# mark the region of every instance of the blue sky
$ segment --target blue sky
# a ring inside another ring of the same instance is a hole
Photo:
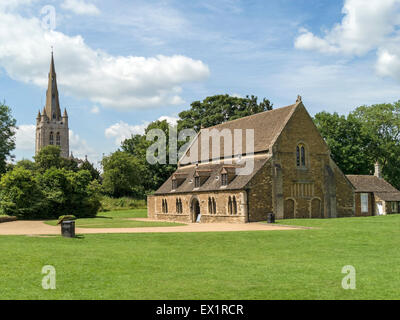
[[[17,137],[16,159],[33,157],[34,150],[34,125],[38,109],[43,107],[52,44],[54,51],[61,105],[69,111],[71,135],[71,149],[77,157],[87,155],[92,162],[100,160],[103,153],[107,154],[117,149],[120,140],[132,133],[141,132],[148,122],[164,117],[173,121],[181,110],[188,109],[191,102],[214,94],[251,95],[268,98],[278,107],[292,104],[299,93],[311,114],[323,111],[346,113],[358,105],[397,101],[400,84],[400,60],[398,27],[400,23],[400,0],[348,0],[344,1],[324,0],[262,0],[256,1],[226,0],[178,1],[30,0],[10,0],[0,6],[0,95],[11,107],[20,127]],[[51,5],[55,10],[55,28],[49,30],[48,10]]]

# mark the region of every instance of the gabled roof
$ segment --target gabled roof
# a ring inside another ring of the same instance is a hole
[[[208,160],[216,160],[212,153],[212,137],[208,138],[208,159],[207,156],[207,145],[202,146],[202,137],[207,141],[206,129],[212,135],[211,130],[215,129],[220,133],[227,130],[231,133],[233,146],[237,144],[242,147],[241,155],[246,154],[246,129],[250,129],[254,130],[254,153],[268,152],[281,133],[297,106],[302,103],[299,99],[295,104],[288,106],[256,114],[220,124],[209,128],[202,129],[186,152],[184,157],[180,160],[179,164],[184,165],[188,164],[188,153],[195,149],[197,144],[197,147],[199,160],[207,161]],[[221,139],[220,148],[220,158],[238,156],[231,146],[225,153],[223,139]],[[242,130],[241,142],[235,141],[235,129]],[[203,154],[207,159],[201,159]]]
[[[370,175],[347,175],[347,177],[354,186],[356,188],[355,192],[375,193],[374,195],[385,201],[400,201],[400,191],[399,191],[389,183],[385,180],[376,176]]]
[[[355,192],[400,192],[396,189],[392,185],[382,178],[377,177],[372,175],[346,175],[346,176],[354,186],[356,188]]]

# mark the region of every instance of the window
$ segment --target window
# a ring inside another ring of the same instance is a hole
[[[228,211],[229,215],[232,215],[232,210],[233,212],[232,207],[232,199],[229,195],[228,206]]]
[[[52,131],[50,134],[50,145],[53,145],[54,143],[54,135]]]
[[[296,163],[298,167],[305,167],[306,165],[306,152],[305,147],[303,144],[299,144],[296,148]]]
[[[228,175],[226,174],[222,174],[221,177],[221,182],[222,186],[227,186],[228,184]]]
[[[168,213],[168,204],[166,199],[162,199],[162,212],[164,213]]]
[[[57,132],[56,137],[56,145],[59,146],[61,145],[61,139],[60,134],[61,133]]]
[[[364,213],[368,213],[369,209],[368,211],[368,194],[366,193],[361,193],[360,197],[361,199],[361,212]]]
[[[232,205],[233,209],[232,207],[233,211],[233,215],[237,215],[237,205],[236,198],[234,195]]]
[[[214,197],[209,197],[208,200],[208,210],[209,214],[216,214],[216,201]]]
[[[177,180],[172,180],[172,188],[174,191],[177,187]]]
[[[200,177],[195,177],[195,188],[199,188],[200,186]]]
[[[397,206],[397,202],[391,202],[392,213],[397,213],[398,210]]]
[[[182,214],[183,213],[183,209],[182,202],[180,198],[179,198],[177,199],[176,200],[176,211],[178,214]]]
[[[218,213],[216,211],[216,202],[215,198],[212,198],[212,202],[213,214],[214,214]]]

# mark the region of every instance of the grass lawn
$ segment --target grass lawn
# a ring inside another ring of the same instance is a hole
[[[279,231],[196,233],[113,234],[89,235],[76,239],[54,237],[0,236],[0,299],[7,299],[396,299],[400,298],[400,215],[376,217],[316,220],[284,220],[284,224],[308,226],[315,229]],[[57,273],[57,289],[45,291],[41,287],[42,275],[41,270],[44,265],[54,265]],[[344,265],[353,265],[357,272],[357,290],[345,290],[340,286],[344,276],[341,272]]]
[[[80,219],[76,219],[76,227],[89,228],[129,228],[152,227],[179,226],[184,225],[182,224],[166,222],[136,221],[128,220],[128,218],[143,218],[147,217],[147,209],[135,209],[131,210],[121,210],[106,212],[100,212],[96,218]],[[57,224],[57,220],[46,221],[46,224],[54,226],[58,225]]]

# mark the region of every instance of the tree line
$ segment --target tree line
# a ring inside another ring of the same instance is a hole
[[[146,140],[146,134],[153,129],[161,129],[169,140],[169,124],[166,120],[150,122],[143,135],[136,134],[125,140],[117,151],[103,157],[101,164],[103,170],[102,174],[88,161],[79,164],[74,160],[61,158],[59,148],[50,146],[42,149],[40,153],[34,157],[34,161],[23,160],[14,165],[8,164],[6,160],[11,160],[15,142],[16,121],[12,116],[10,108],[3,103],[0,108],[0,210],[12,214],[34,215],[49,216],[52,212],[79,215],[91,215],[100,207],[99,196],[104,195],[115,197],[127,196],[142,199],[159,188],[176,169],[175,164],[160,164],[149,164],[146,160],[146,150],[154,142]],[[331,150],[331,156],[345,174],[373,174],[374,165],[377,160],[381,165],[384,178],[400,189],[400,102],[358,107],[347,115],[325,112],[317,113],[313,118],[314,122]],[[216,95],[192,103],[189,109],[181,112],[177,124],[177,131],[189,128],[200,129],[261,112],[274,109],[272,103],[265,98],[260,102],[256,96],[247,96],[243,98],[226,95]],[[24,208],[21,212],[18,208]]]

